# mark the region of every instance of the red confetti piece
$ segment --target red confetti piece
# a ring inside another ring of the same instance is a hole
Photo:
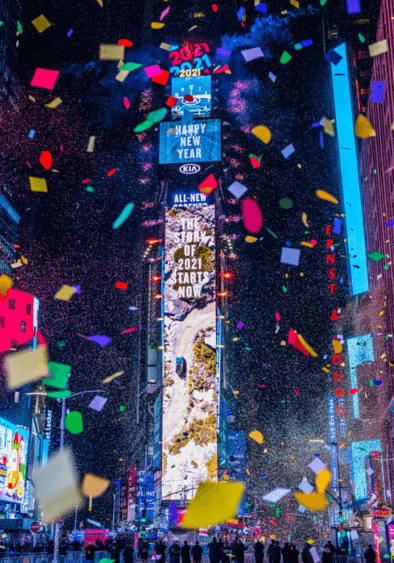
[[[127,290],[127,285],[129,284],[122,282],[118,282],[120,281],[116,282],[116,288],[122,289],[123,290]]]
[[[358,392],[358,389],[356,388],[352,388],[354,389],[350,389],[349,391],[351,395],[353,395]]]
[[[299,392],[295,389],[294,390],[296,395],[299,396]]]
[[[218,8],[216,4],[213,4],[212,6],[212,10],[215,12],[219,11],[218,10]]]
[[[114,173],[115,175],[116,169],[113,169],[107,173],[108,178],[109,177],[113,175]]]
[[[265,388],[267,386],[265,385],[257,385],[261,388]]]
[[[46,151],[43,151],[41,155],[39,160],[42,166],[47,170],[49,170],[52,164],[52,156],[50,152]]]
[[[128,329],[127,329],[121,332],[123,333],[120,334],[124,334],[132,332],[138,330],[135,328],[130,328]]]
[[[63,151],[63,147],[64,146],[60,145],[60,150]]]
[[[130,40],[126,39],[122,39],[118,40],[118,45],[124,46],[127,47],[132,47],[133,45],[133,44]]]
[[[130,103],[128,99],[128,98],[125,97],[124,100],[124,104],[127,110],[128,108],[129,110],[130,104]]]
[[[86,184],[92,182],[91,179],[84,179],[83,181],[82,179],[82,184]]]
[[[280,314],[279,313],[275,313],[275,317],[277,321],[280,321]]]
[[[171,107],[175,107],[177,104],[177,98],[172,96],[169,96],[166,102],[166,106],[167,105]]]

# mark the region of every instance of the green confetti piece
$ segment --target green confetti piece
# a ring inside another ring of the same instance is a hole
[[[280,206],[285,209],[291,209],[293,206],[293,201],[288,198],[284,198],[280,200],[279,203]]]
[[[270,507],[274,507],[276,505],[273,504],[271,505],[268,506]]]
[[[51,391],[47,392],[47,396],[51,398],[66,398],[71,396],[71,390],[62,390],[58,391]]]
[[[280,509],[278,507],[275,511],[275,516],[278,517],[280,513]]]
[[[134,208],[134,203],[128,203],[124,208],[114,223],[113,223],[112,227],[114,230],[119,228],[128,218],[131,214]]]
[[[288,62],[292,59],[292,56],[286,51],[284,51],[280,59],[280,63],[282,64],[286,64]]]
[[[61,348],[66,346],[66,342],[64,341],[60,341],[58,342],[57,343],[58,347]]]
[[[76,411],[72,411],[66,416],[65,423],[65,427],[70,433],[77,434],[81,433],[83,430],[83,425],[82,416],[80,412]]]
[[[118,69],[119,71],[124,70],[130,71],[130,72],[142,66],[143,65],[136,63],[132,62],[128,62]]]
[[[358,37],[360,41],[360,42],[364,43],[365,41],[365,37],[360,33],[359,32]]]
[[[251,348],[246,348],[245,346],[245,350],[251,351]]]
[[[287,292],[287,288],[284,286],[282,286],[282,289],[285,294]]]
[[[370,254],[369,252],[368,257],[377,262],[385,258],[385,255],[384,255],[377,251],[371,253]]]
[[[60,389],[64,389],[67,385],[69,376],[71,372],[71,366],[64,364],[52,362],[48,362],[48,370],[52,377],[52,378],[43,378],[43,384]]]
[[[92,186],[87,186],[86,188],[86,192],[87,191],[91,193],[94,193],[95,190],[94,189]]]
[[[346,537],[347,533],[346,534],[346,530],[342,530],[341,533],[341,535],[342,537]]]
[[[0,21],[0,28],[2,26],[4,22],[2,21]]]
[[[327,0],[320,0],[320,5],[323,6],[326,4]]]
[[[278,239],[278,236],[269,229],[266,227],[265,227],[268,232],[275,238]]]
[[[17,27],[20,34],[24,33],[23,32],[23,29],[21,24],[18,20],[17,22]]]
[[[126,407],[122,405],[119,407],[120,412],[123,412],[124,411]]]
[[[373,387],[374,385],[373,380],[369,380],[370,386]]]
[[[389,266],[387,265],[386,265],[382,268],[386,270],[387,270]]]

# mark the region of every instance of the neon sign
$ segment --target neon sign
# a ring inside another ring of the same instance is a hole
[[[208,43],[198,43],[192,44],[186,43],[181,48],[170,52],[169,57],[171,61],[172,67],[169,71],[176,76],[194,76],[193,72],[197,72],[197,76],[201,74],[202,71],[207,75],[212,64],[208,55],[210,51]],[[190,70],[190,74],[186,72]]]

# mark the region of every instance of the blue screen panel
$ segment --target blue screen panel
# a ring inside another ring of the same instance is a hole
[[[331,63],[331,68],[334,96],[336,125],[342,185],[343,200],[346,216],[346,224],[350,274],[352,295],[361,294],[368,290],[369,285],[368,280],[366,249],[358,167],[352,108],[352,101],[348,68],[348,60],[345,42],[334,50],[342,57],[336,66]]]
[[[360,0],[347,0],[347,10],[348,14],[356,14],[361,13],[361,5]]]
[[[160,136],[159,159],[159,164],[177,164],[216,161],[221,161],[221,128],[219,119],[202,120],[194,121],[190,124],[185,124],[177,122],[160,122]]]
[[[377,439],[367,441],[353,442],[351,446],[351,450],[353,465],[354,486],[355,484],[354,494],[355,500],[359,500],[367,498],[368,489],[367,488],[367,479],[365,465],[365,457],[374,451],[381,452],[381,441]]]
[[[347,339],[347,343],[351,386],[352,389],[357,388],[357,377],[356,370],[357,366],[365,362],[374,362],[373,336],[370,333],[365,335]],[[359,418],[359,410],[358,393],[355,393],[352,398],[353,404],[353,410],[354,418]]]
[[[192,113],[197,117],[210,117],[211,107],[211,76],[202,76],[198,77],[173,78],[171,84],[171,95],[178,100],[176,107],[171,109],[174,117],[181,117],[184,115],[185,109]],[[186,95],[191,95],[194,99],[188,100],[184,99]]]

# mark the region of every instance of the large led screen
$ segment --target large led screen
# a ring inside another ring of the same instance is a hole
[[[15,503],[22,504],[25,489],[26,473],[26,468],[28,453],[28,444],[29,432],[18,427],[0,417],[0,500]]]
[[[182,499],[185,493],[189,499],[195,494],[199,482],[217,479],[216,343],[215,280],[215,206],[210,203],[200,202],[190,192],[183,194],[177,192],[172,198],[173,206],[166,211],[165,254],[165,332],[162,455],[162,497],[166,500]],[[187,201],[184,208],[179,206],[178,201]]]
[[[171,95],[178,99],[176,107],[172,109],[173,116],[182,117],[186,110],[192,113],[197,117],[209,117],[211,109],[211,76],[202,76],[198,77],[173,78],[171,84]]]
[[[221,161],[221,128],[219,119],[202,119],[191,123],[165,122],[160,122],[160,131],[159,164],[178,164],[196,162]]]

